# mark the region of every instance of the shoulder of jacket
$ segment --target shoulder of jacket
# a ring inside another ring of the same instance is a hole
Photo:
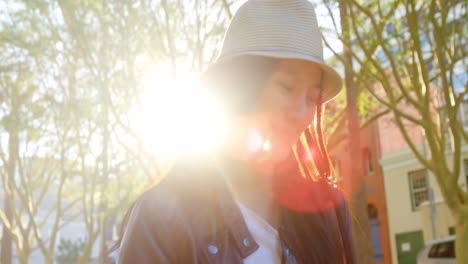
[[[154,210],[173,211],[182,210],[197,202],[201,204],[208,201],[215,191],[217,182],[214,179],[218,176],[215,170],[203,164],[196,164],[192,162],[183,162],[176,163],[170,171],[156,184],[141,195],[137,202],[147,210]]]

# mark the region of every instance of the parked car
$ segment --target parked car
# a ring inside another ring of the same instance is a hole
[[[428,243],[422,251],[418,255],[417,264],[456,264],[455,253],[455,235],[447,237],[440,239],[434,240]]]

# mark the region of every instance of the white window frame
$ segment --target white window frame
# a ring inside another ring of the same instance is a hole
[[[410,196],[411,200],[412,208],[413,211],[419,208],[420,204],[424,202],[429,201],[429,192],[428,179],[427,174],[425,169],[423,168],[424,169],[420,169],[408,172],[408,176],[410,191]],[[415,189],[413,186],[413,178],[415,174],[416,176],[419,172],[424,174],[425,181],[425,185],[424,187],[420,187]],[[420,201],[417,205],[416,202],[416,198],[415,194],[420,192],[426,192],[426,194],[427,200],[423,201]]]

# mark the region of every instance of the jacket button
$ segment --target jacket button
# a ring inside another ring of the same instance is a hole
[[[250,239],[248,238],[244,238],[243,241],[243,245],[246,247],[250,247],[251,243]]]
[[[208,247],[209,254],[210,253],[214,255],[217,254],[218,250],[218,247],[212,244],[211,243]]]

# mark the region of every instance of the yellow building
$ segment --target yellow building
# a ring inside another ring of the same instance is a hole
[[[436,180],[429,171],[424,168],[414,156],[408,147],[385,153],[381,156],[380,163],[383,171],[390,237],[391,252],[393,263],[403,264],[406,263],[413,263],[418,252],[424,244],[433,239],[444,237],[454,233],[454,223],[449,210],[445,204]],[[468,146],[465,146],[463,150],[464,157],[462,174],[459,178],[459,184],[465,189],[467,188],[468,174]],[[423,145],[421,144],[417,147],[424,153]],[[450,153],[446,155],[450,159]],[[431,192],[434,196],[431,200]]]

